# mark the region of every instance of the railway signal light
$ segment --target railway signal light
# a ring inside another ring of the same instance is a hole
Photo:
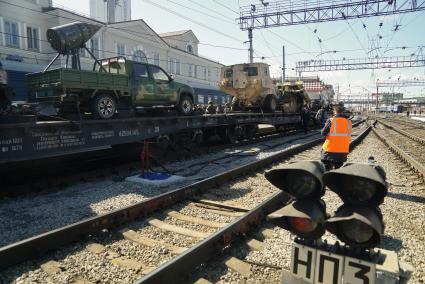
[[[387,185],[385,181],[385,172],[380,166],[376,166],[372,164],[348,164],[338,169],[330,171],[324,174],[323,181],[331,190],[338,194],[341,199],[346,203],[356,205],[372,205],[377,206],[382,203],[387,193]]]
[[[295,200],[291,202],[282,208],[268,215],[268,218],[272,223],[289,231],[301,238],[314,240],[319,238],[324,234],[325,230],[323,225],[326,217],[326,205],[320,198],[324,193],[324,186],[322,180],[322,176],[325,171],[325,166],[320,161],[304,161],[290,164],[282,168],[276,169],[266,172],[265,176],[268,181],[286,193]]]
[[[338,208],[334,215],[326,221],[325,226],[327,230],[334,234],[342,241],[351,246],[367,249],[377,246],[384,231],[383,217],[378,207],[383,201],[387,193],[387,185],[385,181],[385,173],[382,168],[373,164],[347,164],[341,168],[327,172],[323,176],[323,183],[340,196],[344,203],[341,207]]]

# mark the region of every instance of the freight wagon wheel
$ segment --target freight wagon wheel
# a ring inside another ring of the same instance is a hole
[[[182,95],[180,98],[180,100],[178,106],[178,110],[180,114],[187,116],[191,115],[193,111],[193,103],[192,99],[188,96],[186,95]]]
[[[94,115],[99,118],[104,119],[109,119],[113,117],[117,109],[117,104],[115,98],[112,96],[108,94],[103,94],[96,96],[96,97],[93,102],[92,110]]]

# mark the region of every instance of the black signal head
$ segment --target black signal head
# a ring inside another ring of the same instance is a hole
[[[379,244],[384,231],[384,225],[382,215],[378,208],[371,208],[364,206],[358,206],[342,205],[335,213],[335,215],[325,221],[325,228],[330,232],[337,236],[341,241],[345,242],[349,246],[367,249],[375,247]]]
[[[287,193],[292,197],[297,199],[312,198],[320,198],[324,193],[324,188],[322,180],[322,176],[325,171],[325,165],[319,161],[302,161],[300,162],[295,162],[278,169],[274,169],[267,172],[265,174],[266,179],[275,186]]]
[[[385,173],[381,167],[379,166],[368,164],[348,164],[338,169],[329,171],[323,175],[323,183],[333,191],[338,194],[343,201],[348,204],[363,205],[371,205],[376,206],[382,203],[388,191],[385,179]]]

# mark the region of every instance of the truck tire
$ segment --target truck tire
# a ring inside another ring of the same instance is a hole
[[[266,112],[270,112],[271,113],[275,112],[277,105],[277,101],[274,95],[269,95],[265,98],[263,106],[263,110]]]
[[[92,111],[95,116],[96,117],[102,119],[110,119],[114,116],[117,109],[117,104],[116,100],[112,95],[106,94],[102,94],[95,97],[92,103]]]
[[[179,102],[177,107],[178,111],[181,115],[188,116],[192,115],[193,111],[193,101],[191,97],[187,95],[182,95],[180,98]]]

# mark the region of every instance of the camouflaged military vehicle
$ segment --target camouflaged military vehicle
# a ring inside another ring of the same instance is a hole
[[[155,65],[127,60],[123,57],[115,57],[99,60],[93,71],[62,68],[27,75],[29,87],[30,97],[35,97],[35,101],[52,101],[60,105],[61,96],[65,94],[73,94],[79,101],[81,111],[93,113],[98,119],[111,119],[120,108],[136,108],[140,107],[147,108],[175,108],[183,115],[191,115],[193,111],[194,91],[190,86],[177,82],[160,67]]]
[[[48,29],[46,36],[51,45],[59,54],[48,64],[44,71],[27,75],[30,101],[46,101],[54,103],[59,110],[59,114],[63,114],[78,111],[82,113],[91,113],[96,117],[102,119],[112,118],[119,110],[132,112],[138,108],[175,108],[183,115],[189,115],[193,114],[194,91],[190,86],[177,82],[159,66],[129,60],[121,56],[98,60],[84,44],[100,29],[100,25],[78,22],[72,23]],[[95,62],[91,71],[81,69],[79,54],[79,49],[85,49]],[[65,67],[48,70],[60,55],[66,57]],[[67,68],[70,56],[71,58],[71,68]]]
[[[269,65],[264,63],[252,63],[248,64],[238,64],[222,67],[221,72],[221,76],[219,84],[221,90],[232,96],[233,96],[232,106],[232,110],[256,109],[260,109],[267,112],[273,112],[277,109],[278,103],[278,99],[276,93],[276,86],[274,85],[269,72]]]

